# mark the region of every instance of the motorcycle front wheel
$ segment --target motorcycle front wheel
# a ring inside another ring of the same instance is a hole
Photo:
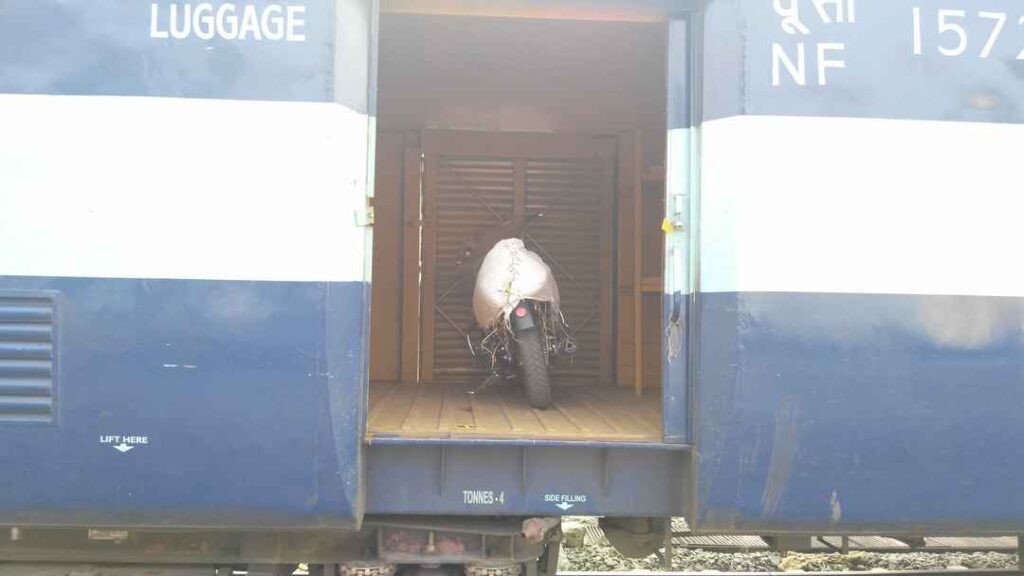
[[[529,401],[534,408],[545,409],[551,405],[551,389],[546,359],[539,330],[533,329],[517,334],[517,345],[519,354],[520,372],[521,379]]]

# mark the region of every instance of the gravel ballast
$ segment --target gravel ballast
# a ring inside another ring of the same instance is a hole
[[[817,553],[813,554],[791,553],[784,556],[775,552],[760,551],[752,552],[724,552],[686,548],[676,548],[673,554],[673,570],[687,572],[708,571],[731,572],[756,572],[803,571],[807,572],[840,571],[918,570],[1012,569],[1017,566],[1017,554],[993,552],[912,552],[889,553],[852,551],[847,554],[833,553]],[[656,555],[635,559],[622,556],[604,540],[594,542],[589,537],[579,546],[581,538],[574,538],[571,546],[562,546],[559,564],[559,571],[603,572],[614,571],[662,571],[662,560]],[[583,525],[596,524],[596,520],[588,518],[575,518],[570,522]]]
[[[830,571],[909,570],[942,569],[1011,569],[1017,566],[1017,555],[991,552],[962,553],[958,552],[879,553],[854,551],[847,554],[801,554],[791,553],[784,557],[774,552],[721,552],[698,549],[677,549],[673,555],[673,571],[765,572],[778,571],[804,571],[809,572]],[[610,546],[590,545],[580,548],[563,548],[559,564],[561,571],[631,571],[640,570],[661,571],[662,560],[656,554],[642,559],[625,558]]]

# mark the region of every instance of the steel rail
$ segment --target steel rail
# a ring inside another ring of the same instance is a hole
[[[966,570],[869,570],[834,572],[821,572],[801,571],[787,572],[780,570],[776,570],[768,572],[719,572],[706,570],[698,572],[656,572],[645,570],[609,572],[559,572],[558,576],[692,576],[706,576],[710,574],[716,576],[792,576],[796,574],[802,574],[816,576],[864,576],[864,574],[883,574],[895,576],[946,576],[953,574],[960,576],[1007,576],[1013,574],[1019,575],[1024,573],[1015,568],[994,570],[990,569]]]

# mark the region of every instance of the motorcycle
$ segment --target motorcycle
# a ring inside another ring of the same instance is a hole
[[[481,335],[477,344],[469,334],[466,341],[473,355],[490,363],[491,374],[480,388],[486,388],[497,381],[519,379],[532,406],[539,409],[549,408],[552,402],[549,364],[554,357],[570,357],[576,352],[576,345],[561,310],[558,286],[550,268],[537,254],[527,249],[520,238],[513,236],[498,240],[484,257],[477,273],[473,296],[474,317]],[[472,255],[473,249],[465,248],[460,264]]]

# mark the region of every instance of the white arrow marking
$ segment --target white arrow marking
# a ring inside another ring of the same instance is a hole
[[[574,506],[574,504],[572,504],[565,502],[561,502],[563,503],[556,504],[556,507],[560,508],[561,510],[566,511]]]
[[[117,445],[111,446],[116,450],[122,453],[126,453],[134,448],[136,446],[128,445],[122,442],[122,443]]]

